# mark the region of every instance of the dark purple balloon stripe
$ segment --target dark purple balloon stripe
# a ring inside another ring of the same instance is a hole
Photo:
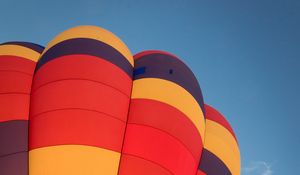
[[[28,175],[28,151],[24,152],[8,155],[9,156],[0,157],[0,175]]]
[[[12,41],[14,42],[7,42],[0,44],[1,45],[17,45],[29,48],[39,53],[42,53],[44,49],[44,47],[37,44],[32,43],[28,42]]]
[[[200,164],[198,168],[199,169],[204,172],[207,174],[205,175],[231,175],[231,173],[227,167],[219,158],[209,151],[204,148],[203,150]]]
[[[26,120],[12,120],[14,121],[10,121],[0,122],[0,157],[19,152],[26,151],[28,150],[28,121]]]
[[[74,38],[76,39],[71,39],[63,41],[55,45],[48,50],[46,52],[41,58],[38,63],[36,69],[36,71],[43,65],[50,61],[54,59],[65,55],[80,54],[84,54],[98,57],[102,59],[104,59],[112,63],[117,66],[125,72],[128,76],[132,77],[133,68],[132,66],[126,58],[119,52],[111,46],[107,44],[97,40],[85,38]]]
[[[152,54],[145,55],[135,60],[135,70],[144,69],[143,73],[139,73],[134,75],[134,79],[147,78],[159,78],[171,81],[181,86],[186,89],[190,93],[191,93],[196,100],[204,113],[204,104],[202,92],[200,87],[196,78],[190,69],[181,61],[177,58],[175,58],[170,55],[159,53],[154,53]]]

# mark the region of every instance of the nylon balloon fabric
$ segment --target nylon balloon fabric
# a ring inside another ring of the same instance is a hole
[[[240,175],[240,156],[238,143],[234,131],[226,119],[214,108],[204,103],[203,95],[199,84],[191,69],[178,57],[170,53],[157,50],[149,50],[141,52],[133,56],[124,42],[108,30],[95,26],[78,26],[62,32],[52,39],[45,48],[37,44],[26,42],[7,42],[0,45],[0,175],[164,175]]]
[[[24,42],[8,42],[0,45],[0,175],[28,175],[28,124],[30,108],[30,95],[32,84],[32,80],[34,73],[36,63],[44,47],[32,43]]]

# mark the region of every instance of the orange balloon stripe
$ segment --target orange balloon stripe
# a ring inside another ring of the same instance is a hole
[[[208,119],[214,121],[218,123],[227,129],[232,135],[235,139],[237,141],[236,137],[232,128],[229,123],[222,114],[217,111],[217,110],[206,104],[205,105],[206,119]]]
[[[29,174],[32,175],[116,175],[118,170],[118,166],[120,159],[120,153],[109,150],[104,149],[97,147],[82,145],[59,145],[57,146],[52,146],[35,149],[29,151]]]
[[[208,119],[206,121],[206,128],[205,141],[204,148],[209,151],[222,161],[233,175],[239,175],[240,173],[240,153],[237,142],[230,132],[228,130],[218,123]]]

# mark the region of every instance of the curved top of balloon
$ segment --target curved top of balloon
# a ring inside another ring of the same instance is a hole
[[[167,52],[155,50],[143,51],[133,56],[127,46],[114,34],[104,29],[94,26],[79,26],[67,30],[57,35],[45,48],[36,44],[27,42],[7,42],[0,45],[0,174],[9,175],[96,175],[100,174],[111,175],[220,175],[240,175],[240,155],[236,137],[228,121],[217,111],[204,103],[202,92],[194,74],[184,62],[176,56]]]

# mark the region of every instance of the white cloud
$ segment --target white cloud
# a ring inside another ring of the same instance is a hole
[[[271,164],[268,163],[264,161],[256,161],[249,164],[249,165],[243,168],[242,169],[242,174],[249,175],[273,175],[272,167]]]

